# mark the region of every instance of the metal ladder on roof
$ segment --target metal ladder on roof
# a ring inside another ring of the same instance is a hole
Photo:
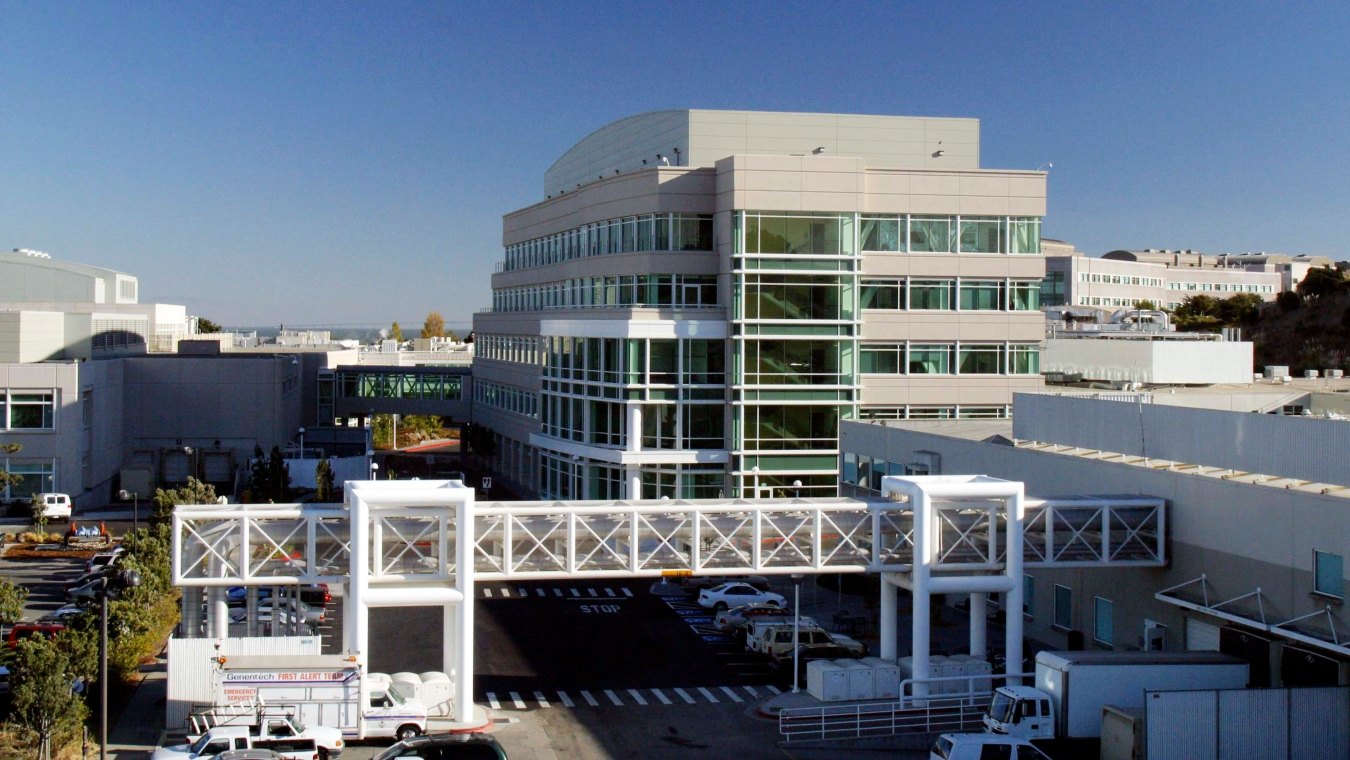
[[[189,717],[189,726],[192,734],[201,734],[216,726],[241,725],[250,725],[256,722],[266,706],[265,702],[259,699],[249,701],[217,705],[212,705],[193,710]]]

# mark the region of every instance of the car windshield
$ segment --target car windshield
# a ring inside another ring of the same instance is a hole
[[[212,737],[208,734],[204,734],[197,740],[190,745],[190,754],[195,755],[199,755],[210,741]]]
[[[1002,723],[1006,723],[1012,718],[1015,701],[1012,697],[1000,692],[995,692],[988,711],[989,718]]]
[[[397,690],[392,688],[387,691],[388,695],[395,704],[405,704],[406,700]]]
[[[953,741],[946,736],[940,736],[932,749],[933,756],[945,760],[949,758],[951,750],[953,747]]]

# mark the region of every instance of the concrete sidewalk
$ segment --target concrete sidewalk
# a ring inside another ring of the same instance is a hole
[[[135,690],[124,711],[109,728],[108,756],[121,760],[138,760],[149,757],[158,745],[164,733],[165,710],[167,695],[167,660],[161,655],[153,665],[147,665],[142,668],[143,678],[138,685],[127,687]]]

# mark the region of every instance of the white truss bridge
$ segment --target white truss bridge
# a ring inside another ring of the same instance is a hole
[[[473,575],[480,581],[576,578],[648,577],[685,574],[910,572],[914,553],[914,513],[907,503],[875,498],[471,502]],[[336,504],[179,506],[175,516],[174,581],[183,587],[347,582],[351,560],[351,516],[348,506]],[[1153,567],[1166,565],[1166,506],[1160,498],[1124,495],[1025,500],[1023,567]],[[371,579],[454,580],[460,535],[456,511],[409,504],[370,510]],[[1004,518],[982,501],[971,500],[938,511],[937,562],[970,571],[1002,567],[1005,547],[998,539]]]
[[[344,612],[343,648],[365,666],[369,655],[369,609],[394,606],[440,606],[443,614],[443,670],[456,674],[453,717],[460,728],[480,725],[486,718],[472,706],[474,586],[477,580],[643,577],[698,574],[881,573],[881,657],[895,660],[897,586],[914,592],[914,677],[928,678],[927,604],[930,593],[971,594],[971,653],[984,655],[985,597],[1003,592],[1010,609],[1020,608],[1023,567],[1146,567],[1166,564],[1166,509],[1163,500],[1139,496],[1025,499],[1020,483],[975,476],[886,477],[882,479],[888,498],[527,502],[476,503],[473,490],[456,481],[348,482],[342,505],[186,505],[174,510],[173,583],[206,594],[184,593],[184,631],[228,638],[227,586],[293,586],[311,583],[342,584]],[[1007,615],[1006,662],[1021,663],[1021,615]]]

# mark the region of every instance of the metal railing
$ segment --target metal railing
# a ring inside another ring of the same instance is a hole
[[[1029,678],[1031,673],[1002,675],[978,675],[935,678],[918,681],[907,679],[901,682],[899,700],[826,704],[819,707],[787,708],[779,713],[779,730],[784,742],[823,741],[902,735],[984,730],[982,719],[989,706],[995,681]],[[913,696],[914,683],[926,684],[933,696]],[[954,688],[960,693],[946,693]]]

